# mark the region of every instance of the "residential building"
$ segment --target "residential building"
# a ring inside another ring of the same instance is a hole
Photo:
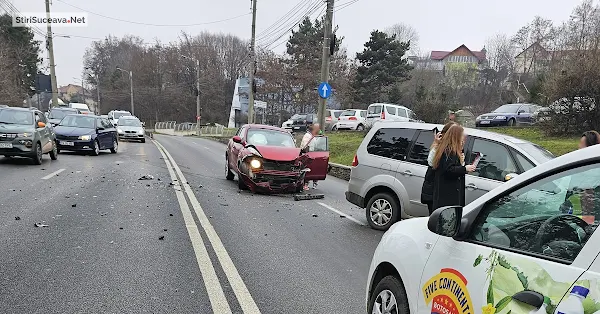
[[[521,52],[515,56],[515,67],[514,72],[517,74],[531,74],[535,75],[547,70],[551,59],[553,54],[548,50],[541,45],[539,41],[534,43]]]
[[[416,68],[442,72],[444,75],[448,75],[453,69],[466,67],[480,70],[487,67],[487,57],[485,47],[480,51],[474,51],[470,49],[463,44],[451,51],[432,51],[429,56],[425,58],[415,57],[408,57],[409,63]]]

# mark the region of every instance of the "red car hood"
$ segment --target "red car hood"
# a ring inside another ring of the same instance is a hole
[[[258,151],[265,159],[277,161],[293,161],[297,159],[300,155],[300,148],[290,147],[266,146],[255,146]]]

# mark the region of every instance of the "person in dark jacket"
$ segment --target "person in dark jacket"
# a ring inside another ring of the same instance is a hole
[[[464,128],[459,125],[452,125],[443,137],[437,148],[433,161],[433,167],[435,170],[433,200],[433,210],[447,206],[465,206],[465,176],[468,172],[472,172],[476,169],[474,165],[464,165],[463,155],[464,135]]]
[[[444,126],[440,133],[434,134],[434,140],[430,148],[428,159],[428,168],[425,176],[421,194],[421,204],[427,204],[430,216],[433,211],[433,197],[434,183],[435,171],[432,166],[433,164],[433,160],[437,147],[441,141],[442,136],[447,132],[450,127],[457,123],[451,121]]]

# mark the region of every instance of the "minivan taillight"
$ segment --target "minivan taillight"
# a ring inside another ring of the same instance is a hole
[[[385,109],[383,109],[381,113],[381,119],[384,120],[385,120]]]
[[[358,166],[359,162],[356,153],[353,159],[352,166],[354,167]]]

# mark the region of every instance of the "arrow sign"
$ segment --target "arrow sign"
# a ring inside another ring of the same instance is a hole
[[[318,90],[319,96],[324,99],[326,99],[330,97],[331,95],[332,89],[330,85],[326,82],[323,82],[319,85]]]

